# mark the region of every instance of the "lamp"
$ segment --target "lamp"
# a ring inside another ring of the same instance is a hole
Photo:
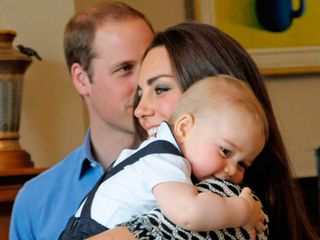
[[[19,140],[19,136],[20,118],[22,95],[23,79],[23,75],[31,63],[32,59],[13,48],[12,44],[17,32],[10,30],[0,30],[0,170],[31,167],[34,165],[28,153],[20,147]]]

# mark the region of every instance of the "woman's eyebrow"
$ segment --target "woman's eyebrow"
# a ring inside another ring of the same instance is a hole
[[[172,76],[170,75],[165,74],[161,74],[150,78],[147,80],[147,84],[148,86],[152,85],[155,81],[159,79],[159,78],[166,77],[172,78]]]

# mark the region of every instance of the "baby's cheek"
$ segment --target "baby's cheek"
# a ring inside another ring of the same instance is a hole
[[[242,172],[238,172],[235,177],[233,181],[235,184],[241,184],[243,180],[244,175],[244,171],[240,171]]]

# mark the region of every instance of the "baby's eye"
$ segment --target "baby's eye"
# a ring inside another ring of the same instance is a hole
[[[230,157],[231,153],[231,150],[228,149],[223,147],[220,147],[220,150],[223,156],[228,157]]]
[[[156,86],[155,89],[155,91],[157,95],[160,95],[170,90],[170,88],[166,86]]]
[[[244,170],[248,168],[248,166],[245,162],[241,161],[239,161],[238,164],[239,167]]]

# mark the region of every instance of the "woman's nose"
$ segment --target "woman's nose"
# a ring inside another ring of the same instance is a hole
[[[134,115],[139,119],[141,119],[147,116],[153,115],[152,114],[152,110],[150,102],[149,103],[143,98],[141,98],[139,103],[134,111]]]

